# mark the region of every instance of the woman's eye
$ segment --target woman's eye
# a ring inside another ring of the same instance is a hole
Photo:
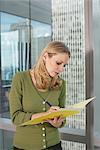
[[[56,62],[57,65],[61,65],[61,63],[60,62]]]
[[[63,66],[66,67],[66,64]]]
[[[57,65],[62,65],[62,62],[56,62]],[[63,67],[66,67],[66,64],[64,64]]]

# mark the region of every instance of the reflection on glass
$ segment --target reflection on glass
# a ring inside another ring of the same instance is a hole
[[[2,78],[3,86],[9,86],[11,83],[12,78],[14,74],[18,71],[21,71],[28,70],[30,66],[29,65],[30,60],[31,62],[32,66],[35,62],[40,52],[44,47],[51,39],[51,26],[47,24],[31,20],[31,25],[29,25],[29,19],[19,17],[5,13],[1,13],[1,60]],[[29,56],[30,54],[30,50],[31,52],[31,56]],[[30,47],[30,42],[31,44],[31,50]]]
[[[3,86],[9,86],[11,83],[12,78],[15,73],[19,70],[20,71],[22,69],[21,66],[23,63],[21,64],[21,60],[23,62],[23,61],[25,62],[21,56],[22,53],[20,52],[23,50],[20,43],[22,42],[22,37],[24,40],[24,34],[22,34],[20,33],[24,31],[22,29],[23,23],[23,21],[25,25],[26,20],[20,17],[15,16],[5,13],[1,13],[1,72]],[[25,69],[24,67],[23,71]],[[22,35],[21,37],[19,36]],[[24,58],[25,60],[25,57]]]
[[[8,84],[10,79],[10,82],[14,73],[15,75],[15,73],[18,69],[18,32],[17,30],[15,31],[9,32],[5,32],[1,33],[1,50],[2,48],[1,54],[2,58],[1,56],[2,67],[1,65],[2,71],[2,80],[5,81],[4,85],[5,84]],[[5,83],[7,82],[8,80],[8,83]]]
[[[1,12],[0,13],[0,29],[1,43],[0,48],[1,58],[1,64],[0,69],[1,67],[1,71],[0,78],[1,76],[0,85],[0,117],[9,118],[9,112],[8,95],[11,84],[11,81],[14,74],[18,71],[26,70],[29,69],[29,68],[31,64],[34,64],[37,56],[41,49],[47,44],[49,38],[49,40],[51,40],[50,35],[51,37],[51,25],[39,22],[37,22],[42,21],[49,23],[51,18],[46,20],[45,18],[49,18],[50,12],[50,5],[48,0],[47,2],[48,4],[41,3],[42,4],[40,7],[40,3],[41,2],[32,0],[32,6],[31,4],[32,10],[29,7],[29,0],[25,1],[16,1],[1,0],[0,2],[0,6],[5,6],[3,7],[2,7],[3,12]],[[4,135],[1,130],[0,135],[0,150],[3,149],[12,149],[12,137],[11,132],[9,136],[7,132]],[[28,17],[31,18],[31,15],[36,21],[30,20],[29,21]],[[7,12],[12,13],[10,14],[6,13],[2,13]],[[14,13],[16,15],[10,15]],[[33,15],[36,14],[38,15]],[[31,14],[30,13],[31,10]],[[29,64],[30,61],[30,65]]]
[[[31,37],[31,60],[32,60],[31,64],[33,65],[36,61],[39,55],[39,54],[44,47],[45,47],[47,43],[51,41],[51,27],[50,25],[35,21],[32,20],[32,24]]]

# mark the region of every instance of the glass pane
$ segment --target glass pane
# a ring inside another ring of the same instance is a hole
[[[13,144],[12,140],[13,142],[13,137],[14,133],[10,131],[0,130],[0,150],[13,150],[12,147],[13,149],[13,145],[12,142]],[[1,137],[2,137],[2,138],[1,139]]]
[[[2,82],[3,86],[9,86],[11,83],[12,78],[14,74],[18,71],[25,70],[25,51],[26,43],[28,43],[29,38],[28,40],[29,25],[28,20],[23,18],[8,14],[4,13],[1,13],[1,66],[2,72],[1,74],[2,78]],[[26,37],[26,33],[27,35],[27,40]]]
[[[47,8],[51,8],[50,1],[51,0],[47,0],[47,2],[40,5],[40,1],[30,1],[31,3],[30,7],[29,5],[29,0],[20,1],[14,0],[16,1],[8,0],[3,0],[5,1],[0,1],[0,8],[1,12],[0,16],[1,18],[0,23],[1,31],[0,29],[1,35],[0,33],[1,39],[0,51],[1,53],[1,64],[0,85],[0,117],[6,118],[10,118],[9,112],[8,95],[10,88],[12,80],[12,78],[17,71],[21,71],[29,69],[31,66],[31,64],[34,64],[37,57],[41,50],[51,39],[51,11]],[[13,133],[9,131],[0,130],[0,149],[12,149],[12,141]]]
[[[31,37],[32,35],[31,40],[31,57],[32,63],[33,65],[36,61],[41,51],[46,45],[47,43],[51,41],[51,25],[48,24],[35,21],[32,20],[32,24]]]
[[[81,143],[74,142],[66,141],[62,140],[62,146],[63,150],[86,150],[86,145]]]
[[[95,107],[94,116],[94,125],[95,135],[96,139],[95,139],[97,144],[99,147],[100,150],[100,121],[99,117],[100,109],[100,33],[99,35],[100,31],[100,0],[93,0],[93,38],[94,54],[94,91],[96,92],[94,92],[96,96],[96,101],[94,103],[94,109]]]

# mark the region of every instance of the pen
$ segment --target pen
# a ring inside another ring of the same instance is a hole
[[[45,102],[45,103],[49,105],[47,106],[51,106],[49,107],[54,106],[53,108],[51,109],[57,111],[59,107],[60,106],[55,106],[53,104],[52,105],[50,101],[49,103],[46,99]]]
[[[46,105],[47,103],[50,107],[53,106],[51,103],[46,100],[45,99]]]

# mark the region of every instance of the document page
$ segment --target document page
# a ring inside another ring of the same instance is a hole
[[[45,114],[32,120],[30,120],[20,125],[20,126],[27,125],[40,124],[38,123],[44,122],[48,119],[53,119],[55,117],[62,117],[63,118],[78,114],[83,110],[81,109],[84,109],[86,105],[94,99],[95,99],[95,97],[91,97],[93,98],[90,98],[79,103],[69,106],[66,108],[60,108],[59,110],[52,112],[48,112],[48,114]]]

